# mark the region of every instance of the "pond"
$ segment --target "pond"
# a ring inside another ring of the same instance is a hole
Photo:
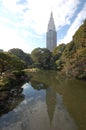
[[[60,76],[54,71],[41,71],[33,73],[32,72],[32,76],[31,80],[23,85],[20,90],[16,90],[17,94],[11,96],[9,102],[11,103],[6,102],[9,109],[4,111],[0,112],[0,130],[86,130],[86,81],[71,79],[64,78]],[[13,90],[12,90],[10,91],[15,91]]]

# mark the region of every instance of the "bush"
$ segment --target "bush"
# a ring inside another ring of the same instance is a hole
[[[25,75],[25,71],[13,71],[13,75],[14,74],[16,78],[20,78],[20,77]]]

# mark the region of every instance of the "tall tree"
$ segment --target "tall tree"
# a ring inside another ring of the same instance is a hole
[[[51,66],[50,65],[52,54],[48,49],[44,48],[37,48],[33,50],[31,54],[32,57],[34,62],[36,65],[36,67],[45,68],[43,69],[47,69]]]

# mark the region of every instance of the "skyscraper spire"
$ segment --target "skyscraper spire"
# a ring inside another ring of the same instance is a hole
[[[46,45],[47,49],[48,49],[52,52],[56,46],[57,42],[57,34],[54,21],[53,14],[51,11],[51,15],[49,20],[47,32],[46,37]]]
[[[48,27],[48,31],[51,30],[56,31],[55,26],[55,25],[53,17],[53,13],[51,11],[50,21],[49,19]]]

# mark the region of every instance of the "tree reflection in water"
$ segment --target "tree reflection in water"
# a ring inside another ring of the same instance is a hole
[[[2,116],[4,114],[8,113],[8,112],[13,110],[20,102],[24,100],[24,98],[25,98],[23,94],[22,95],[23,88],[21,88],[17,87],[19,88],[9,90],[9,91],[0,92],[0,116]]]

